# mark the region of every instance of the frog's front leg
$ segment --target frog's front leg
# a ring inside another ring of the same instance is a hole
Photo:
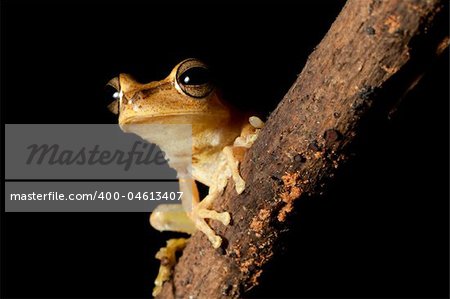
[[[198,202],[199,198],[198,191],[195,183],[192,179],[190,180],[180,179],[180,190],[182,192],[182,204],[163,204],[158,206],[152,213],[150,217],[150,224],[156,229],[162,231],[170,231],[183,232],[191,234],[196,231],[196,226],[189,216],[187,214],[186,210],[192,209],[192,205],[185,199],[188,198],[192,202]],[[176,262],[176,252],[183,250],[188,239],[182,238],[177,239],[169,239],[166,246],[161,248],[156,255],[156,258],[161,261],[159,271],[155,281],[155,286],[152,293],[154,297],[159,294],[165,281],[169,280],[172,274],[173,268]]]
[[[245,154],[246,148],[239,146],[238,147],[232,146],[228,146],[223,149],[223,152],[226,157],[233,180],[235,185],[235,189],[238,194],[241,194],[245,188],[245,182],[241,176],[239,170],[239,165],[243,158]]]
[[[246,150],[252,146],[258,135],[260,130],[264,124],[262,120],[255,116],[249,117],[249,122],[247,126],[245,126],[241,134],[234,142],[233,146],[228,146],[223,149],[223,153],[225,154],[231,173],[235,185],[236,193],[241,194],[245,188],[245,182],[241,176],[239,170],[239,164],[243,161]]]
[[[228,212],[223,212],[221,213],[210,209],[212,201],[221,194],[221,189],[213,188],[210,187],[208,195],[200,202],[197,201],[193,203],[191,210],[187,210],[187,213],[194,223],[197,229],[203,232],[212,244],[215,249],[221,246],[222,240],[221,236],[216,235],[214,231],[204,219],[213,219],[221,222],[222,224],[227,225],[230,223],[230,216]]]
[[[155,208],[150,217],[150,224],[156,229],[160,231],[172,231],[183,232],[191,234],[195,232],[196,228],[191,219],[187,215],[182,204],[162,204]],[[161,291],[163,283],[171,278],[173,267],[176,262],[176,252],[183,250],[187,240],[183,238],[178,239],[169,239],[166,246],[161,248],[156,255],[156,258],[161,261],[158,274],[154,282],[155,286],[152,293],[154,297]]]
[[[212,244],[214,248],[218,248],[222,241],[221,237],[217,236],[215,233],[205,220],[205,218],[212,219],[222,222],[224,225],[228,225],[230,221],[230,217],[228,213],[220,213],[216,211],[203,208],[204,206],[205,199],[207,199],[209,195],[201,202],[199,200],[199,195],[197,187],[195,180],[191,179],[179,179],[180,189],[183,193],[182,200],[182,204],[186,213],[193,223],[196,228],[204,233]],[[210,193],[211,195],[211,188]]]
[[[202,219],[207,218],[217,220],[228,226],[230,219],[230,214],[227,212],[218,213],[218,212],[210,209],[216,198],[218,198],[225,188],[230,177],[232,177],[235,185],[236,193],[241,194],[245,188],[245,182],[239,172],[239,164],[243,160],[246,150],[251,147],[258,135],[260,130],[264,124],[258,117],[253,116],[249,118],[249,122],[244,128],[241,134],[235,141],[233,145],[224,147],[218,163],[219,166],[216,170],[214,177],[215,181],[214,185],[209,186],[209,193],[192,211],[191,216],[197,227],[206,234],[208,238],[211,242],[214,248],[220,247],[222,239],[214,234],[209,225]]]
[[[245,187],[245,183],[239,175],[235,176],[232,169],[238,167],[238,163],[233,160],[231,165],[226,153],[229,149],[232,153],[231,147],[226,147],[220,156],[218,163],[219,166],[214,175],[214,184],[209,186],[209,192],[207,196],[195,206],[189,214],[198,229],[202,231],[208,237],[214,248],[219,248],[222,243],[222,238],[216,235],[209,225],[204,219],[206,218],[220,221],[223,225],[229,225],[231,218],[229,212],[222,212],[220,213],[211,209],[214,201],[221,195],[227,184],[229,178],[233,175],[233,179],[237,179],[240,181],[235,181],[236,189],[238,193],[242,192]]]
[[[191,234],[197,230],[202,231],[212,243],[214,248],[218,248],[221,244],[222,240],[211,228],[205,220],[206,218],[221,221],[224,225],[228,225],[230,221],[230,215],[227,213],[221,213],[209,209],[211,201],[221,193],[210,187],[209,195],[204,200],[200,202],[199,195],[195,180],[184,178],[180,178],[179,182],[180,190],[182,193],[182,204],[164,204],[157,206],[150,216],[150,222],[153,227],[160,231],[170,231],[183,232]]]

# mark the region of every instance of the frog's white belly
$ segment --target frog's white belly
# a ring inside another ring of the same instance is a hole
[[[233,142],[237,136],[237,132],[224,129],[220,127],[209,128],[207,129],[194,127],[195,135],[191,131],[182,126],[164,125],[152,125],[132,124],[130,125],[122,125],[122,130],[134,133],[149,142],[154,143],[160,146],[161,150],[165,152],[165,157],[168,161],[168,164],[177,171],[178,178],[187,178],[192,177],[197,181],[209,187],[216,185],[231,176],[231,171],[227,165],[227,158],[223,151],[223,147]],[[177,136],[177,138],[168,138],[168,136]]]

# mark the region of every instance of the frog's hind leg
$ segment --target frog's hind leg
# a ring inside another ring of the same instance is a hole
[[[182,232],[191,234],[196,231],[196,225],[187,214],[187,209],[192,209],[192,205],[198,203],[198,191],[193,180],[180,179],[180,190],[182,192],[182,204],[164,204],[157,206],[150,216],[150,222],[153,227],[161,231],[171,231]],[[188,239],[182,238],[177,239],[169,239],[166,246],[161,248],[156,255],[156,258],[161,261],[159,271],[156,279],[155,280],[155,286],[153,290],[153,296],[158,295],[162,288],[163,283],[171,278],[173,268],[176,262],[176,253],[183,250]],[[190,203],[186,201],[190,199]]]
[[[150,222],[153,227],[161,231],[172,231],[183,232],[191,234],[196,230],[195,226],[191,219],[187,215],[182,205],[180,204],[161,204],[152,213],[150,217]],[[176,252],[184,249],[187,239],[183,238],[178,239],[169,239],[166,246],[161,248],[156,255],[156,258],[160,260],[160,266],[158,274],[155,280],[155,286],[153,290],[153,296],[156,296],[161,290],[164,282],[170,279],[173,267],[176,262]]]
[[[156,207],[150,216],[150,224],[156,229],[160,231],[168,231],[181,232],[191,234],[195,232],[195,225],[187,214],[182,204],[161,204]]]
[[[155,257],[161,261],[159,271],[157,277],[154,282],[155,286],[152,293],[153,296],[157,296],[160,292],[162,288],[164,282],[170,279],[172,272],[174,266],[176,262],[176,252],[181,251],[185,248],[188,239],[182,238],[178,239],[172,239],[168,240],[165,247],[160,248]]]

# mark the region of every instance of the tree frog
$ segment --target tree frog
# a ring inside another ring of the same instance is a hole
[[[245,152],[254,142],[263,123],[258,117],[239,111],[223,101],[213,84],[207,65],[197,59],[191,58],[178,63],[165,79],[144,84],[137,82],[129,74],[121,74],[108,83],[116,89],[115,100],[108,108],[119,115],[118,121],[123,131],[135,133],[150,142],[157,144],[165,153],[170,166],[178,172],[180,189],[183,193],[180,204],[161,204],[151,213],[150,222],[153,227],[161,231],[177,231],[191,234],[197,230],[204,233],[214,248],[221,247],[222,239],[211,228],[205,219],[219,220],[223,225],[230,225],[230,215],[227,211],[219,212],[211,209],[212,203],[223,191],[227,184],[229,177],[233,180],[236,192],[240,194],[245,188],[245,183],[239,172],[239,164]],[[184,239],[169,240],[167,246],[158,252],[157,257],[162,261],[160,271],[156,283],[155,295],[164,281],[170,277],[170,268],[174,263],[175,251],[184,248]],[[139,124],[188,124],[192,126],[191,149],[186,150],[184,138],[179,136],[177,129],[163,131],[143,129]],[[195,180],[209,187],[209,193],[204,199],[200,200]],[[191,167],[181,163],[179,158],[191,154]]]

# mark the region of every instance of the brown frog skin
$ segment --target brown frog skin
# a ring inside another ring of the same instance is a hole
[[[211,242],[214,248],[220,247],[222,240],[210,227],[205,218],[214,219],[226,225],[230,224],[230,213],[220,212],[210,209],[214,201],[223,191],[227,184],[229,177],[233,179],[237,193],[241,194],[245,187],[245,182],[240,176],[238,168],[245,152],[253,143],[263,123],[259,118],[236,110],[223,101],[209,79],[207,66],[201,61],[191,58],[177,64],[165,79],[144,84],[139,83],[126,74],[121,74],[109,82],[117,89],[117,100],[110,105],[110,109],[119,114],[119,124],[123,131],[135,133],[150,142],[157,144],[165,153],[171,167],[177,171],[182,195],[182,204],[163,204],[158,206],[150,216],[150,222],[153,227],[161,231],[167,230],[187,233],[191,234],[197,230],[202,231]],[[185,239],[169,240],[167,247],[161,249],[157,256],[160,260],[171,261],[168,265],[162,265],[156,283],[154,295],[158,293],[164,281],[170,277],[171,268],[175,261],[175,251],[184,248]],[[209,187],[209,194],[200,202],[195,180]],[[192,134],[188,133],[173,124],[189,124],[192,129]],[[162,125],[161,131],[145,125]]]

